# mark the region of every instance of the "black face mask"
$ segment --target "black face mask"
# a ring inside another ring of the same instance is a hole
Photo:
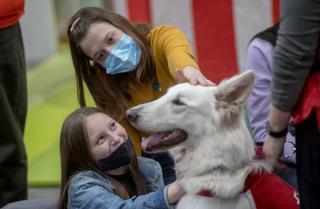
[[[103,170],[106,171],[112,170],[129,164],[131,161],[131,156],[132,146],[131,141],[129,138],[128,140],[117,148],[112,154],[107,157],[103,159],[98,160],[98,163]]]

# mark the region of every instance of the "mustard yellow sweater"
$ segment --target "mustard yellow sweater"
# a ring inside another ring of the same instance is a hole
[[[158,98],[166,92],[168,88],[176,84],[175,73],[177,69],[188,66],[192,66],[199,69],[192,52],[192,50],[184,34],[176,28],[172,26],[160,26],[152,29],[146,38],[149,43],[151,48],[156,69],[156,77],[154,81],[150,81],[149,83],[139,84],[133,80],[129,82],[129,87],[132,98],[129,102],[129,107],[135,106],[144,103],[149,102]],[[127,131],[133,143],[135,151],[137,155],[141,155],[141,145],[140,147],[141,138],[147,136],[145,133],[137,130],[132,126],[129,123],[126,119],[122,119],[120,122]],[[157,89],[153,88],[153,82],[156,81],[160,84],[161,88]]]

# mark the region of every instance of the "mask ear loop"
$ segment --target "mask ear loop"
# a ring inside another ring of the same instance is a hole
[[[78,17],[72,24],[70,28],[70,32],[72,32],[75,26],[80,19],[80,17]]]

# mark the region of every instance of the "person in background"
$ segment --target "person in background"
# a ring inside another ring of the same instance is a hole
[[[104,110],[124,126],[133,142],[136,153],[140,156],[141,152],[140,142],[142,138],[150,135],[137,130],[131,126],[125,117],[125,112],[128,108],[157,99],[166,92],[168,88],[180,82],[189,82],[195,85],[212,85],[212,82],[206,79],[200,71],[194,57],[190,46],[184,34],[176,28],[171,26],[161,26],[150,29],[141,25],[135,27],[124,17],[111,11],[95,7],[85,7],[76,12],[71,19],[68,29],[68,38],[77,81],[78,99],[81,106],[86,106],[85,100],[83,82],[84,81],[90,92],[97,106]],[[156,159],[161,165],[164,176],[165,184],[172,182],[176,179],[175,173],[173,169],[174,162],[167,153],[148,155],[142,153],[143,155]]]
[[[124,128],[112,118],[105,114],[103,110],[93,107],[84,107],[76,110],[69,115],[65,120],[61,129],[60,142],[61,174],[61,188],[59,205],[58,209],[64,209],[79,208],[86,209],[97,208],[104,209],[132,209],[137,208],[142,209],[146,208],[161,209],[174,208],[175,203],[185,194],[176,181],[164,187],[161,169],[160,165],[155,161],[151,159],[140,157],[136,157],[130,140]]]
[[[24,12],[24,0],[0,1],[0,113],[1,117],[0,122],[0,208],[8,203],[28,198],[27,197],[27,160],[23,137],[26,117],[27,107],[26,69],[25,60],[24,49],[21,31],[19,21]]]
[[[278,34],[278,24],[276,24],[255,35],[250,41],[245,62],[245,70],[251,69],[255,69],[255,83],[251,94],[248,98],[246,104],[246,109],[248,114],[250,127],[257,146],[261,147],[268,132],[267,129],[268,113],[271,94],[271,75],[272,57]],[[286,141],[281,160],[286,163],[290,169],[283,170],[281,169],[276,169],[275,173],[282,177],[291,185],[297,189],[296,165],[295,148],[295,138],[290,131],[286,136]]]
[[[320,63],[317,55],[319,51],[320,21],[320,2],[315,0],[302,1],[298,0],[282,0],[280,9],[281,13],[281,19],[279,27],[278,37],[274,53],[272,69],[272,89],[268,120],[268,132],[263,147],[265,155],[269,162],[275,166],[283,166],[279,160],[285,141],[289,120],[292,115],[295,126],[296,140],[296,150],[298,187],[300,198],[300,207],[303,209],[316,209],[320,208],[320,201],[319,197],[320,191],[320,125],[320,86],[319,81],[320,79],[319,66],[312,68],[313,65]]]

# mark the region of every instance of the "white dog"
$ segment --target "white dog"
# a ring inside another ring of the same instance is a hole
[[[187,83],[179,84],[169,89],[167,93],[157,100],[131,108],[127,112],[128,118],[135,127],[143,131],[155,133],[142,142],[143,149],[148,152],[156,152],[170,150],[174,155],[182,150],[186,150],[186,154],[178,165],[179,172],[185,173],[180,182],[187,194],[178,203],[178,209],[210,209],[214,208],[233,209],[269,209],[273,208],[290,209],[298,209],[298,201],[294,189],[289,186],[280,178],[269,172],[269,167],[264,163],[254,160],[255,150],[253,140],[245,124],[242,113],[243,103],[252,90],[254,79],[254,71],[248,71],[222,82],[217,86],[208,87],[198,86],[193,86]]]

